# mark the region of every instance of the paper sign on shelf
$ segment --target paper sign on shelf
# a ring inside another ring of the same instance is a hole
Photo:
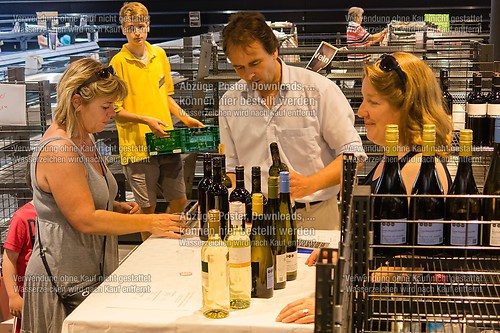
[[[315,72],[318,72],[325,67],[331,62],[338,50],[338,48],[324,41],[322,41],[318,48],[315,52],[313,56],[307,65],[306,68]]]
[[[27,126],[26,100],[26,86],[23,84],[0,84],[0,125],[14,125]]]

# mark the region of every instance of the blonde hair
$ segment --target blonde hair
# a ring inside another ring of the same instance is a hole
[[[125,2],[120,10],[119,15],[120,24],[124,25],[125,22],[150,22],[149,14],[147,9],[142,3],[138,2]]]
[[[98,71],[104,68],[102,64],[90,58],[84,58],[71,63],[62,76],[57,87],[57,106],[54,112],[55,121],[60,126],[64,126],[69,137],[71,138],[77,135],[79,127],[79,121],[72,102],[72,97],[83,82],[88,79]],[[111,74],[108,78],[102,79],[81,87],[78,94],[82,97],[83,104],[87,104],[97,98],[106,97],[116,101],[123,100],[127,95],[127,88],[125,82],[117,76]]]
[[[399,137],[401,144],[413,148],[422,145],[422,132],[424,124],[434,124],[436,128],[436,151],[441,155],[449,154],[452,136],[452,123],[444,109],[441,89],[431,68],[423,61],[410,53],[400,52],[391,53],[396,59],[407,78],[405,86],[395,70],[386,72],[379,68],[380,60],[371,65],[365,66],[363,78],[367,78],[376,90],[380,94],[394,107],[400,110]]]

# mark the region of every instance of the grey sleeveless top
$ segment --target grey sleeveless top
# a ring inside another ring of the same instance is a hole
[[[110,170],[103,164],[106,174],[106,180],[90,163],[88,159],[72,141],[64,137],[52,137],[40,143],[33,153],[31,167],[31,176],[33,187],[34,204],[37,212],[41,238],[45,253],[52,275],[56,277],[56,284],[58,288],[65,288],[77,285],[85,285],[92,284],[84,279],[94,279],[99,275],[102,256],[104,236],[81,233],[72,227],[61,212],[52,194],[44,191],[40,188],[36,180],[36,163],[43,148],[50,142],[63,139],[70,142],[78,153],[86,168],[86,176],[96,209],[101,210],[113,210],[113,202],[117,192],[117,184]],[[116,236],[107,236],[104,272],[106,276],[113,272],[118,267],[118,249]],[[30,265],[30,273],[36,275],[46,275],[39,253],[39,245],[38,238],[34,244]]]

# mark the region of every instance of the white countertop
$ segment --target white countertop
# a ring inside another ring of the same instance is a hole
[[[284,305],[299,298],[313,295],[315,282],[315,268],[306,266],[304,262],[308,255],[299,253],[299,267],[297,280],[288,282],[285,289],[274,291],[274,297],[270,299],[253,299],[249,309],[231,311],[230,316],[224,319],[206,319],[200,311],[202,298],[201,285],[200,243],[195,246],[180,246],[179,241],[165,238],[151,237],[137,248],[101,286],[98,290],[90,295],[64,322],[62,333],[138,332],[145,329],[149,332],[218,332],[278,332],[313,333],[314,325],[285,324],[275,322],[275,318]],[[191,276],[180,276],[179,269],[194,271]]]

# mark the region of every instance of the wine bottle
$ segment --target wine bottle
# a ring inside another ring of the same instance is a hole
[[[225,243],[220,237],[218,232],[219,228],[220,214],[219,210],[209,210],[208,225],[209,223],[209,232],[208,241],[204,243],[201,253],[202,263],[202,312],[207,318],[216,319],[228,317],[230,307],[229,284],[229,276],[228,249]]]
[[[221,179],[222,177],[222,182],[226,188],[231,189],[232,187],[232,182],[226,172],[226,157],[224,151],[224,144],[220,143],[218,147],[218,151],[219,155],[221,158],[221,166],[222,174]]]
[[[500,198],[487,198],[483,200],[483,217],[484,221],[489,221],[483,225],[483,246],[491,246],[500,247]],[[488,195],[500,195],[500,120],[498,117],[495,122],[494,151],[492,155],[489,168],[484,185],[483,194]],[[499,254],[500,250],[495,252]]]
[[[473,146],[482,146],[487,145],[489,140],[488,125],[486,116],[487,112],[487,99],[481,91],[482,83],[482,77],[481,73],[473,73],[473,91],[468,94],[466,106],[466,128],[473,130]]]
[[[447,69],[441,69],[440,72],[440,80],[442,92],[443,100],[443,105],[446,113],[449,115],[450,119],[452,118],[453,102],[453,98],[451,94],[449,92],[449,73]]]
[[[204,170],[204,176],[198,184],[197,197],[198,195],[198,215],[200,223],[200,239],[206,241],[208,238],[208,220],[207,197],[207,193],[209,186],[213,183],[212,176],[212,159],[210,153],[205,153],[204,156],[203,168]]]
[[[261,190],[261,170],[260,166],[253,166],[251,170],[251,177],[252,183],[251,196],[252,198],[253,194],[258,193],[263,194],[263,198],[264,206],[265,208],[267,204],[267,199],[264,195]],[[252,199],[250,199],[247,203],[247,217],[251,222],[253,214],[252,203]]]
[[[269,298],[273,296],[274,282],[274,259],[268,236],[268,227],[267,227],[263,212],[263,195],[260,193],[254,193],[252,196],[252,209],[253,217],[251,235],[251,260],[252,282],[252,297],[263,298]]]
[[[287,281],[295,280],[297,277],[297,242],[296,223],[294,213],[292,209],[290,193],[290,175],[288,171],[280,172],[280,211],[281,219],[283,219],[286,228],[287,264]]]
[[[394,196],[386,197],[375,197],[374,202],[374,220],[408,220],[408,200],[405,196],[407,192],[400,173],[398,158],[399,133],[397,125],[386,125],[386,140],[384,165],[380,176],[377,181],[374,194],[391,194]],[[379,245],[408,245],[408,228],[407,223],[401,222],[391,222],[374,222],[374,244]],[[379,248],[376,252],[387,255],[394,255],[402,249],[394,248]]]
[[[272,160],[272,164],[269,169],[269,176],[272,176],[279,177],[279,173],[282,171],[289,171],[287,165],[281,161],[278,144],[275,142],[270,143],[270,148]]]
[[[410,203],[410,213],[414,221],[425,220],[424,222],[418,222],[416,226],[412,224],[411,228],[416,229],[416,233],[412,231],[413,237],[413,244],[420,246],[426,246],[427,248],[417,252],[428,255],[431,254],[436,254],[442,251],[429,248],[431,246],[436,246],[443,245],[443,223],[437,222],[443,220],[445,210],[444,197],[420,197],[416,196],[411,198]],[[422,148],[422,161],[418,175],[412,188],[412,194],[419,195],[443,195],[443,189],[435,167],[435,125],[424,125],[422,139],[423,143]]]
[[[229,264],[230,286],[230,305],[232,309],[242,309],[250,307],[251,297],[252,278],[251,271],[251,245],[249,236],[243,231],[242,227],[243,223],[246,218],[245,213],[245,205],[241,202],[235,201],[230,203],[230,217],[231,227],[225,241],[229,250]]]
[[[471,199],[448,197],[446,201],[446,219],[449,221],[458,221],[457,223],[445,224],[444,239],[445,245],[454,246],[479,246],[479,223],[481,212],[481,203],[479,198]],[[448,194],[452,195],[479,194],[472,171],[472,140],[473,134],[471,130],[468,129],[460,131],[459,163],[456,175]],[[452,250],[454,254],[464,255],[465,254],[469,255],[477,252],[468,250],[468,252]]]
[[[281,219],[280,210],[280,204],[278,196],[278,183],[279,177],[273,176],[268,177],[268,202],[266,212],[266,217],[271,221],[270,224],[272,227],[271,242],[273,253],[275,259],[274,282],[274,290],[286,288],[287,269],[286,262],[287,247],[286,249],[286,235],[287,229],[283,219]]]
[[[221,164],[222,162],[220,157],[213,157],[213,183],[209,187],[207,193],[207,202],[209,210],[216,209],[220,211],[220,236],[224,239],[226,235],[228,226],[227,223],[227,217],[229,208],[228,201],[228,190],[222,183],[221,176]]]
[[[500,118],[500,72],[494,72],[492,80],[492,88],[491,92],[488,97],[487,114],[489,125],[489,133],[490,135],[489,146],[494,146],[495,124],[496,119]]]
[[[244,172],[244,166],[239,165],[235,167],[236,175],[236,185],[235,189],[231,193],[229,199],[230,202],[234,202],[238,201],[246,204],[251,201],[251,195],[245,187]],[[248,208],[246,208],[247,211],[251,210],[251,206],[252,205],[248,204]],[[245,223],[246,221],[250,222],[249,215],[244,221]]]

